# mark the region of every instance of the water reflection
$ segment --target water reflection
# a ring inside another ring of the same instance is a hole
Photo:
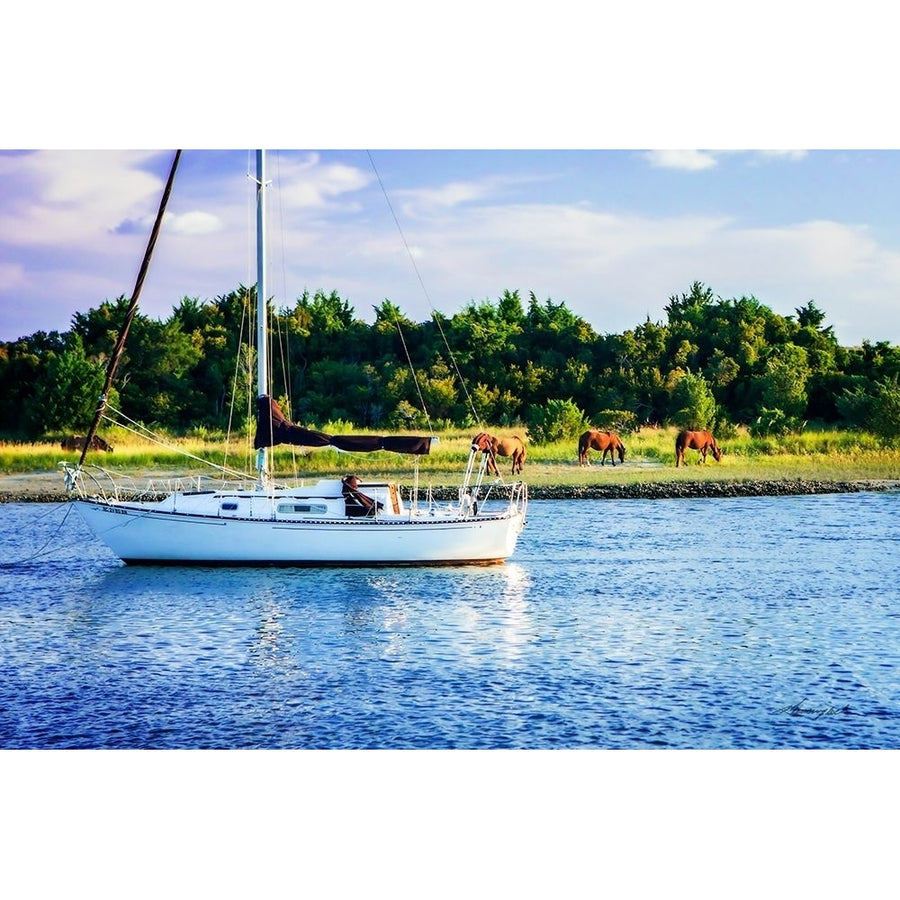
[[[254,628],[255,639],[249,648],[249,657],[251,661],[263,667],[274,667],[280,665],[290,653],[289,649],[281,644],[284,634],[284,614],[271,591],[266,591],[264,595],[254,601],[258,621]]]

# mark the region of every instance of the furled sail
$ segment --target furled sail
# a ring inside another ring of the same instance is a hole
[[[416,455],[429,454],[432,438],[415,436],[376,436],[330,435],[304,428],[289,421],[284,415],[276,401],[269,396],[260,396],[257,401],[257,426],[254,444],[256,449],[283,444],[311,447],[331,446],[345,451],[364,452],[383,450]]]

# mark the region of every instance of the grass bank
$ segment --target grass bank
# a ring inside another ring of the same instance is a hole
[[[698,465],[699,453],[687,451],[687,466],[675,468],[674,428],[659,428],[622,436],[628,451],[624,465],[600,465],[599,453],[591,453],[592,465],[579,467],[575,440],[540,446],[528,444],[525,477],[531,486],[567,488],[603,484],[624,485],[712,481],[900,481],[900,448],[882,446],[874,436],[859,432],[820,430],[782,438],[753,438],[743,430],[720,442],[725,452],[719,464],[709,456],[705,465]],[[91,450],[87,462],[121,473],[164,473],[184,470],[197,474],[207,471],[199,459],[241,472],[253,472],[255,456],[249,437],[225,443],[223,436],[209,435],[170,439],[171,449],[151,444],[115,430],[103,434],[116,449],[111,454]],[[277,447],[272,454],[273,469],[278,478],[295,479],[338,476],[352,472],[408,481],[412,467],[410,459],[389,453],[359,454],[343,453],[330,448],[314,449]],[[62,451],[56,441],[25,444],[0,444],[0,476],[57,472],[60,460],[77,461],[78,453]],[[421,481],[440,484],[453,482],[465,464],[473,431],[441,432],[430,454],[419,459]],[[510,479],[509,460],[500,459],[501,473]],[[496,429],[495,434],[522,433],[522,429]],[[184,458],[185,452],[198,459]]]

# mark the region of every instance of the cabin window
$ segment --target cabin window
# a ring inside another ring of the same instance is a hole
[[[235,501],[225,501],[221,503],[221,511],[236,511],[238,508],[238,503]]]
[[[278,514],[285,514],[323,515],[327,513],[327,506],[324,504],[302,503],[278,503]]]

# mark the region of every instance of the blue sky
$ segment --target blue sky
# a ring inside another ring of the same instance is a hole
[[[753,150],[351,150],[280,150],[270,155],[272,252],[270,291],[287,306],[305,289],[336,291],[368,322],[374,306],[387,297],[417,322],[427,320],[432,307],[450,315],[472,300],[496,300],[506,289],[564,303],[601,333],[618,333],[647,319],[662,321],[667,300],[699,279],[724,299],[750,294],[785,316],[813,299],[844,345],[879,339],[900,344],[900,209],[897,205],[900,153],[893,151]],[[171,157],[171,151],[87,150],[6,151],[0,152],[0,339],[9,340],[40,330],[67,330],[74,314],[131,291]],[[182,159],[162,236],[143,291],[142,311],[165,318],[182,296],[211,298],[256,280],[249,229],[252,222],[251,151],[186,150]],[[376,168],[391,201],[389,207],[376,176]]]

